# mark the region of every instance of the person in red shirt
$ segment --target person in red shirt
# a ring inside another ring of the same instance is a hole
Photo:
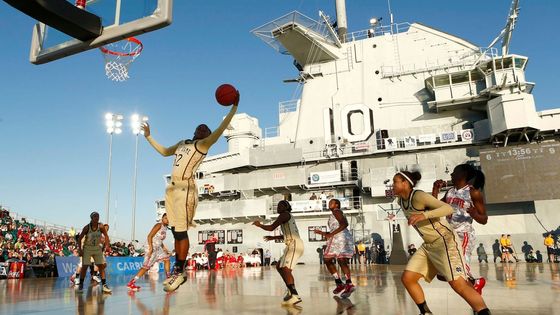
[[[217,255],[216,248],[216,244],[218,243],[218,239],[217,234],[213,234],[205,243],[204,249],[208,256],[209,269],[211,270],[215,269],[216,259]]]
[[[243,268],[245,267],[244,260],[243,256],[240,254],[237,258],[237,263],[239,267],[239,268]]]

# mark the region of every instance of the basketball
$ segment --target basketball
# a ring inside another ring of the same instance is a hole
[[[216,90],[215,95],[217,102],[221,105],[225,106],[229,106],[236,102],[238,98],[238,93],[237,89],[233,86],[229,84],[221,84]]]

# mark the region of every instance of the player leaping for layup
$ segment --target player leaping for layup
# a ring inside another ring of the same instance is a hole
[[[174,244],[176,255],[176,262],[171,276],[164,281],[164,291],[175,291],[185,280],[183,270],[189,248],[189,241],[187,231],[189,227],[194,226],[193,221],[198,201],[198,192],[194,176],[200,164],[205,157],[209,149],[220,137],[230,122],[236,112],[239,101],[239,94],[229,113],[224,119],[219,127],[213,132],[204,124],[199,125],[196,129],[192,140],[183,140],[170,147],[164,147],[157,143],[151,136],[149,124],[145,123],[142,128],[145,136],[149,143],[163,156],[175,155],[172,168],[171,181],[166,189],[165,204],[170,227],[175,240]]]

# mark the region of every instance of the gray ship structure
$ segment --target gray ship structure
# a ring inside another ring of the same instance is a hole
[[[430,193],[435,179],[450,180],[450,174],[456,164],[470,163],[482,169],[486,176],[485,196],[490,217],[486,226],[475,224],[477,239],[486,245],[487,251],[501,233],[511,234],[518,245],[525,240],[540,246],[545,229],[555,229],[559,223],[560,195],[560,108],[537,112],[532,92],[535,84],[526,79],[527,57],[509,52],[509,43],[518,15],[518,2],[513,0],[504,28],[488,48],[481,48],[464,39],[419,23],[393,23],[381,25],[377,19],[371,19],[371,29],[347,33],[344,1],[337,1],[336,28],[331,20],[320,11],[318,21],[297,12],[291,12],[255,29],[251,32],[279,53],[291,56],[297,69],[295,81],[301,92],[299,98],[279,103],[278,127],[262,128],[256,118],[244,113],[237,114],[224,134],[228,142],[228,152],[207,157],[200,166],[197,181],[200,199],[191,236],[194,251],[200,251],[209,234],[218,233],[222,248],[231,252],[246,252],[255,248],[270,249],[274,258],[281,255],[283,244],[266,243],[261,239],[267,233],[249,224],[255,220],[269,221],[276,218],[275,207],[280,199],[290,199],[300,233],[307,247],[301,262],[318,263],[317,248],[324,244],[324,239],[313,232],[316,228],[326,230],[329,212],[320,197],[340,199],[356,241],[381,242],[391,251],[421,241],[415,230],[409,228],[391,192],[391,179],[399,169],[420,170],[423,177],[418,187]],[[163,201],[158,201],[158,207],[164,207]]]

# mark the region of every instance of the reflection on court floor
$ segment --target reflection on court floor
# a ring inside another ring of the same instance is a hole
[[[162,275],[152,275],[136,282],[142,287],[139,292],[131,293],[126,288],[128,276],[110,277],[108,281],[113,291],[112,295],[103,294],[99,285],[91,286],[87,279],[84,293],[77,293],[66,278],[50,278],[15,280],[0,280],[0,314],[148,314],[183,314],[191,312],[204,315],[217,314],[417,314],[417,308],[400,283],[403,266],[374,265],[355,267],[353,280],[358,289],[348,300],[333,296],[334,282],[321,265],[298,265],[294,272],[297,288],[303,301],[299,307],[281,307],[280,303],[285,291],[279,276],[273,268],[248,268],[239,270],[190,272],[188,281],[175,292],[167,295],[162,289]],[[557,264],[505,264],[473,265],[474,273],[485,277],[489,280],[484,292],[484,297],[494,314],[560,314],[560,275]],[[469,307],[443,282],[434,281],[430,284],[422,283],[431,309],[436,314],[470,315]]]

